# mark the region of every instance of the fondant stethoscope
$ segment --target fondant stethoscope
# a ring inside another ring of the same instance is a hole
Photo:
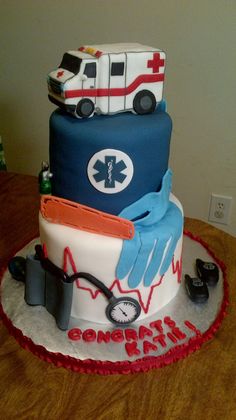
[[[116,298],[111,290],[106,287],[105,284],[92,275],[88,273],[82,272],[78,272],[73,274],[69,276],[65,271],[57,266],[53,263],[46,257],[45,257],[41,246],[36,244],[36,258],[39,259],[44,270],[49,272],[53,275],[60,278],[67,283],[71,283],[80,278],[85,279],[99,289],[106,297],[109,301],[105,311],[108,320],[115,324],[123,325],[127,325],[135,321],[139,316],[141,312],[141,307],[137,300],[133,298],[124,296],[122,297]]]

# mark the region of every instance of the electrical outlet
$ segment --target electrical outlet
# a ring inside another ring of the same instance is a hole
[[[209,212],[208,220],[212,222],[229,225],[231,207],[232,199],[232,197],[218,195],[212,193],[211,196]]]

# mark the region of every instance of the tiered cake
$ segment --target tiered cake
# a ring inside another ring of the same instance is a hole
[[[171,171],[168,167],[169,152],[172,124],[162,99],[165,61],[165,53],[157,49],[136,44],[116,44],[85,47],[65,53],[60,67],[48,75],[49,98],[77,118],[62,110],[55,111],[50,118],[50,163],[52,196],[43,196],[40,215],[40,236],[45,258],[62,271],[61,280],[65,275],[66,292],[54,285],[52,292],[47,275],[57,284],[61,273],[46,267],[46,278],[40,287],[36,289],[28,275],[26,283],[26,301],[34,304],[39,300],[37,294],[43,294],[44,304],[55,317],[60,328],[68,328],[72,319],[124,325],[146,318],[158,311],[176,295],[180,284],[183,216],[181,205],[171,192]],[[49,290],[45,301],[45,288]]]
[[[39,179],[43,194],[51,189],[52,195],[42,194],[39,220],[41,245],[36,246],[36,254],[26,257],[25,299],[29,305],[42,305],[55,317],[58,328],[66,330],[80,320],[111,325],[126,326],[147,318],[156,313],[174,298],[180,286],[183,225],[183,214],[180,202],[171,194],[172,173],[168,166],[169,153],[172,124],[162,99],[165,61],[165,53],[157,49],[136,44],[116,44],[85,47],[64,54],[61,65],[48,76],[49,98],[65,110],[56,110],[50,118],[50,168],[44,163]]]
[[[223,280],[224,266],[201,240],[187,232],[184,241],[183,265],[187,280],[184,288],[181,283],[183,224],[183,211],[180,203],[172,193],[172,172],[168,165],[172,124],[163,99],[165,56],[163,51],[137,44],[91,45],[65,53],[59,67],[48,75],[49,99],[60,107],[50,117],[50,164],[43,162],[39,178],[41,201],[39,217],[40,237],[31,243],[9,262],[9,270],[14,280],[10,282],[7,273],[2,284],[3,320],[20,343],[44,359],[76,371],[105,373],[129,373],[169,364],[195,350],[216,331],[224,315],[227,302],[227,287]],[[200,262],[205,272],[201,279],[193,278]],[[213,267],[217,276],[212,280]],[[16,280],[24,280],[20,285]],[[207,282],[212,289],[208,291]]]

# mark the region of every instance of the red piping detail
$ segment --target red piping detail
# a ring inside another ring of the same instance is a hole
[[[167,315],[164,319],[164,323],[171,329],[175,327],[176,325],[175,321],[173,320],[168,316]]]
[[[113,290],[114,287],[117,286],[117,288],[121,294],[133,293],[137,293],[139,303],[141,307],[145,314],[148,313],[154,289],[159,286],[162,282],[164,275],[160,277],[158,282],[150,287],[150,291],[148,297],[146,306],[142,298],[142,294],[140,293],[139,289],[133,289],[125,290],[127,289],[122,289],[120,280],[115,279],[112,284],[109,288],[109,290]],[[63,265],[63,270],[68,273],[68,257],[71,266],[74,273],[77,273],[78,271],[75,264],[72,253],[69,247],[64,248]],[[78,289],[86,291],[90,293],[92,299],[96,299],[99,294],[102,294],[102,291],[98,289],[94,290],[89,287],[81,286],[79,278],[76,282],[76,285]],[[180,268],[182,268],[182,263],[178,261],[175,264],[173,258],[172,263],[173,275],[178,271],[178,282],[179,280],[179,276],[181,276]]]
[[[144,313],[148,313],[150,304],[154,289],[161,284],[164,277],[164,275],[160,277],[158,282],[150,287],[150,291],[148,297],[146,305],[144,304],[141,293],[140,293],[139,289],[126,290],[121,287],[121,282],[117,279],[115,279],[109,289],[109,290],[113,290],[116,285],[121,294],[133,293],[137,294],[140,305]],[[68,247],[64,249],[64,259],[63,270],[67,272],[68,270],[67,258],[68,256],[73,272],[76,273],[77,271],[76,266],[74,261],[72,253]],[[76,283],[77,288],[81,290],[88,291],[90,294],[92,299],[96,299],[99,294],[102,294],[102,291],[98,289],[94,291],[94,290],[89,287],[81,286],[79,278],[78,280],[77,278]],[[172,263],[172,269],[174,274],[178,273],[178,282],[180,282],[182,266],[182,261],[176,261],[176,264],[173,258]]]
[[[166,347],[167,345],[165,339],[166,335],[165,337],[165,334],[160,334],[154,337],[153,338],[153,342],[157,342],[161,344],[160,345],[163,347]]]
[[[189,339],[186,343],[173,347],[166,353],[159,356],[145,357],[132,361],[123,361],[117,362],[103,361],[88,359],[82,360],[59,353],[53,353],[49,351],[42,346],[34,343],[31,339],[23,335],[22,331],[14,326],[11,321],[4,312],[2,305],[0,305],[0,315],[9,332],[24,349],[28,350],[41,359],[58,367],[62,367],[76,372],[106,375],[113,374],[128,374],[148,371],[166,366],[184,358],[201,347],[206,342],[212,338],[220,326],[226,314],[226,310],[229,303],[229,297],[227,277],[225,264],[219,259],[215,255],[210,249],[208,245],[200,238],[193,235],[190,231],[185,231],[184,234],[202,245],[206,249],[209,254],[221,268],[223,275],[223,279],[224,295],[222,303],[216,318],[209,328],[200,336],[195,336]],[[7,268],[6,266],[0,272],[1,278]]]
[[[174,343],[177,343],[178,340],[177,339],[171,332],[168,332],[167,335],[170,340]]]
[[[128,290],[122,289],[121,284],[121,283],[118,279],[114,280],[109,290],[113,290],[114,287],[117,286],[117,288],[121,294],[136,293],[138,297],[138,300],[142,309],[144,313],[148,313],[149,308],[154,288],[158,286],[162,283],[164,276],[162,276],[157,284],[151,286],[146,306],[143,301],[142,296],[139,290],[137,289]],[[87,291],[91,294],[92,299],[96,299],[99,294],[102,294],[102,291],[98,290],[94,291],[92,290],[88,287],[84,287],[80,285],[79,280],[76,280],[76,284],[79,289]]]
[[[194,332],[196,336],[200,336],[201,335],[201,331],[198,329],[197,328],[197,327],[188,320],[187,319],[184,323],[188,329]]]
[[[120,96],[125,96],[131,93],[137,89],[142,83],[147,83],[164,82],[164,74],[149,74],[147,75],[141,75],[136,78],[129,86],[122,88],[114,88],[108,89],[110,88],[87,89],[83,89],[67,90],[63,93],[65,93],[65,98],[89,97],[97,97]]]
[[[164,275],[159,278],[159,282],[151,286],[146,306],[142,300],[142,296],[139,290],[137,289],[128,290],[122,289],[120,281],[117,279],[115,279],[109,289],[110,291],[116,286],[121,294],[133,293],[137,293],[139,302],[144,312],[144,313],[148,313],[149,308],[154,288],[161,284],[164,277]],[[72,253],[69,247],[64,248],[63,269],[66,273],[68,270],[68,257],[73,271],[76,274],[77,270]],[[77,278],[76,283],[77,288],[81,290],[88,291],[91,295],[91,299],[96,299],[99,294],[102,294],[102,291],[98,289],[94,291],[94,290],[88,287],[81,286],[79,278],[78,280]],[[175,265],[173,261],[172,262],[173,274],[177,271],[181,265],[177,261]],[[179,277],[179,270],[178,275]]]
[[[175,264],[174,259],[173,257],[172,262],[172,268],[173,274],[176,274],[177,271],[177,278],[179,283],[181,282],[182,268],[182,254],[180,260],[177,260]]]
[[[196,326],[189,321],[187,319],[184,323],[187,327],[188,328],[193,331],[196,332],[197,330]]]
[[[67,247],[64,249],[63,264],[63,269],[66,273],[68,270],[68,257],[73,271],[75,274],[77,271],[75,263],[73,258],[72,253],[69,247]]]
[[[138,298],[140,305],[145,313],[148,313],[149,308],[154,288],[158,286],[162,283],[164,276],[161,276],[159,282],[151,286],[150,291],[147,302],[146,306],[142,300],[142,296],[139,290],[137,289],[128,290],[122,289],[120,281],[117,279],[115,279],[109,289],[109,290],[113,290],[114,287],[117,286],[117,288],[121,294],[136,293],[138,296]],[[64,248],[63,263],[63,270],[68,273],[68,259],[74,273],[78,271],[75,264],[72,253],[69,247]],[[78,289],[86,291],[90,293],[92,299],[95,300],[99,294],[102,294],[102,291],[98,289],[94,291],[89,287],[81,286],[80,281],[78,278],[76,281],[76,285]],[[172,263],[172,267],[174,267],[173,261]],[[179,264],[175,263],[177,264],[175,265],[179,267]]]

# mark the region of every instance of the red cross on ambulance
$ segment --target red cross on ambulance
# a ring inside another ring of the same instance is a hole
[[[161,59],[160,57],[160,53],[155,53],[153,54],[153,58],[152,60],[148,60],[147,68],[152,68],[153,73],[159,73],[160,69],[160,67],[163,67],[164,65],[164,59]]]

